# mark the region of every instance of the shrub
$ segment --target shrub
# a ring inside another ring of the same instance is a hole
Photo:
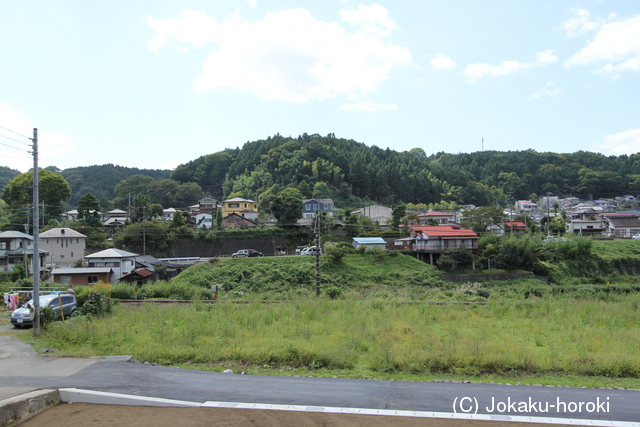
[[[96,316],[101,316],[112,312],[112,299],[107,296],[95,291],[91,291],[88,295],[86,300],[82,306],[75,312],[75,315]]]
[[[46,306],[47,307],[41,307],[40,310],[40,324],[42,328],[43,329],[47,329],[50,324],[56,320],[57,320],[57,316],[54,310],[50,307]]]
[[[340,288],[333,286],[331,286],[326,289],[326,292],[330,299],[336,299],[340,297],[342,293],[342,291]]]
[[[111,297],[117,299],[134,299],[136,294],[135,291],[135,286],[131,284],[126,283],[122,282],[112,287],[111,292]]]
[[[343,258],[346,254],[352,252],[345,246],[341,246],[329,243],[324,245],[324,252],[331,261],[335,263],[341,263]]]

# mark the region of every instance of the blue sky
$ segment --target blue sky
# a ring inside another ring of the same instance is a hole
[[[39,165],[66,168],[110,163],[141,168],[171,168],[199,157],[272,135],[329,134],[399,151],[420,147],[427,153],[524,150],[561,152],[596,151],[610,156],[640,152],[640,3],[635,0],[508,0],[395,1],[285,0],[186,1],[152,0],[97,2],[62,0],[0,1],[0,164],[26,172],[32,165],[28,138],[36,126],[39,132]]]

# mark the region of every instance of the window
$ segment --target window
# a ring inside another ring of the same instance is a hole
[[[7,248],[7,242],[5,241],[1,242],[0,243],[0,250],[6,250]]]
[[[87,284],[94,284],[98,282],[98,276],[96,275],[90,275],[88,276],[87,277]]]
[[[240,204],[238,203],[229,203],[228,206],[230,208],[239,208],[240,206]]]

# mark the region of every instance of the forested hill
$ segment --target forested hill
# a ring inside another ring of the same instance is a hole
[[[240,149],[228,150],[204,156],[180,166],[172,173],[171,178],[180,182],[196,182],[206,191],[219,198],[235,193],[256,199],[267,191],[294,185],[307,197],[331,197],[344,203],[351,198],[368,198],[387,204],[400,202],[423,203],[438,202],[442,200],[485,205],[507,198],[525,199],[533,194],[603,198],[629,194],[640,195],[640,155],[606,156],[592,152],[560,153],[539,153],[533,150],[504,152],[490,151],[456,154],[439,153],[429,156],[420,148],[399,152],[336,137],[332,134],[325,137],[305,134],[296,138],[277,136],[247,143]]]
[[[78,199],[89,192],[98,199],[112,200],[114,196],[114,190],[117,184],[124,179],[130,176],[140,174],[149,176],[157,180],[170,178],[171,170],[142,169],[118,166],[110,164],[92,166],[71,168],[63,170],[61,173],[70,185],[72,192],[71,198],[69,202],[71,206],[77,206]]]
[[[532,150],[503,152],[491,151],[455,154],[438,153],[427,157],[422,147],[400,152],[329,135],[325,136],[304,134],[295,138],[278,135],[247,143],[242,148],[230,149],[203,156],[177,167],[174,171],[131,168],[111,164],[72,168],[61,171],[73,190],[69,205],[77,207],[77,200],[88,192],[101,200],[114,200],[114,188],[121,181],[134,175],[146,175],[157,181],[171,179],[157,188],[173,188],[182,183],[197,183],[205,193],[220,199],[236,194],[256,200],[267,206],[271,196],[287,186],[296,186],[304,197],[333,198],[339,206],[359,206],[364,198],[391,206],[399,202],[422,203],[452,202],[482,206],[512,199],[525,199],[550,193],[564,197],[569,196],[605,198],[628,194],[640,196],[640,154],[607,157],[600,154],[582,151],[568,154],[540,153]],[[8,181],[20,172],[0,167],[0,180]],[[150,202],[163,204],[156,194]]]

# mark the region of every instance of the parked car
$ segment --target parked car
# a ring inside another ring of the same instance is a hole
[[[299,253],[302,255],[308,255],[312,256],[317,254],[318,255],[322,255],[322,249],[318,247],[314,246],[309,247],[305,248]]]
[[[632,236],[632,239],[639,240],[640,240],[640,234],[636,234]]]
[[[75,295],[64,293],[51,293],[53,294],[41,295],[39,301],[40,308],[49,307],[54,311],[58,319],[62,319],[61,312],[61,304],[65,319],[69,317],[77,310],[77,303]],[[32,312],[33,308],[33,298],[20,308],[14,310],[11,316],[11,322],[14,327],[33,326]]]
[[[262,257],[263,255],[262,253],[256,250],[252,249],[242,249],[232,254],[233,259],[234,258],[241,257]]]

